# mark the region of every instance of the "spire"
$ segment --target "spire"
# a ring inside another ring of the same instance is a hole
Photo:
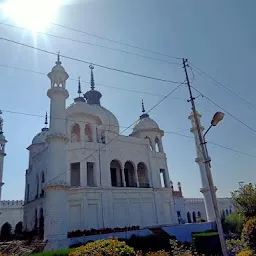
[[[57,60],[56,63],[55,61],[56,65],[61,65],[62,63],[60,61],[60,51],[58,51],[57,56]]]
[[[41,129],[43,130],[41,131],[47,131],[50,129],[47,127],[48,123],[48,115],[46,110],[45,119],[45,123],[44,121],[45,127]]]
[[[3,134],[3,119],[0,115],[0,134]],[[0,114],[1,116],[2,112],[0,109]]]
[[[142,100],[142,116],[141,114],[140,119],[143,119],[148,117],[150,116],[146,113],[143,99]]]
[[[76,102],[85,102],[85,99],[82,97],[81,96],[82,90],[81,92],[81,88],[80,75],[78,78],[78,91],[77,92],[79,96],[73,100]]]
[[[90,65],[89,67],[91,70],[91,90],[94,90],[95,88],[94,76],[93,71],[94,68],[93,65]]]
[[[95,84],[93,70],[94,69],[93,65],[89,65],[89,67],[91,70],[91,90],[86,92],[84,95],[84,97],[86,100],[88,104],[93,105],[93,104],[100,105],[100,99],[102,96],[102,95],[99,91],[95,90]]]
[[[78,78],[78,92],[80,98],[80,96],[81,92],[82,94],[81,89],[80,76]]]
[[[45,122],[44,125],[45,123],[45,128],[47,128],[48,123],[48,119],[47,110],[46,112],[45,118]]]

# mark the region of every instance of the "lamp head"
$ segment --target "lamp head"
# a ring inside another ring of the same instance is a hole
[[[212,119],[211,124],[212,126],[216,126],[222,119],[223,121],[224,115],[224,113],[220,112],[216,112]]]

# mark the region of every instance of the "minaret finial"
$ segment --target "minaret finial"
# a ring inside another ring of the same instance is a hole
[[[95,85],[93,72],[94,66],[93,65],[89,65],[89,67],[91,70],[91,90],[94,90],[95,89]]]
[[[77,91],[79,95],[79,98],[80,96],[82,92],[81,93],[81,88],[80,75],[78,78],[78,91]]]
[[[0,134],[3,134],[3,119],[0,115]],[[0,109],[0,114],[1,116],[2,112]]]
[[[48,119],[47,110],[46,112],[45,118],[45,122],[44,125],[45,123],[45,128],[47,128],[48,123]]]
[[[145,109],[143,99],[142,100],[142,113],[144,114],[146,112]]]
[[[61,65],[60,58],[60,51],[58,51],[57,55],[57,59],[56,63],[57,65]]]

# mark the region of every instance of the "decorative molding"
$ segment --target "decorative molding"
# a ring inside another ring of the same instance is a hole
[[[63,141],[63,142],[67,143],[69,142],[69,138],[64,134],[60,133],[52,133],[50,134],[46,137],[46,141],[48,144],[55,140]]]
[[[61,181],[54,181],[50,182],[52,181],[46,183],[42,188],[44,191],[55,190],[69,190],[71,187],[69,183],[65,181],[59,180]]]

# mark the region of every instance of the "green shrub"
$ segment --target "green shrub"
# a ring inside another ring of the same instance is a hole
[[[88,243],[84,246],[77,248],[68,255],[71,256],[80,256],[84,255],[97,256],[135,256],[135,252],[134,249],[126,245],[125,242],[121,242],[116,239],[109,239],[105,240],[100,240],[93,242]]]
[[[223,222],[223,227],[224,231],[228,233],[229,232],[237,234],[241,234],[242,232],[243,226],[245,222],[245,216],[239,213],[233,213],[227,216],[226,216]]]
[[[253,218],[248,219],[244,226],[242,234],[243,240],[246,242],[250,249],[256,251],[256,217],[251,217]]]
[[[141,251],[144,253],[146,253],[150,251],[157,251],[164,250],[169,251],[170,249],[170,239],[176,239],[176,237],[172,236],[166,236],[156,235],[140,236],[132,235],[130,239],[124,240],[123,241],[127,242],[125,243],[136,250],[134,251]]]
[[[192,234],[193,242],[193,246],[197,253],[198,252],[200,254],[221,254],[221,247],[218,233],[213,231],[207,231],[203,232],[195,233]]]
[[[39,253],[32,254],[32,256],[67,256],[73,251],[75,250],[73,249],[62,249],[64,250],[59,250],[47,251]]]

